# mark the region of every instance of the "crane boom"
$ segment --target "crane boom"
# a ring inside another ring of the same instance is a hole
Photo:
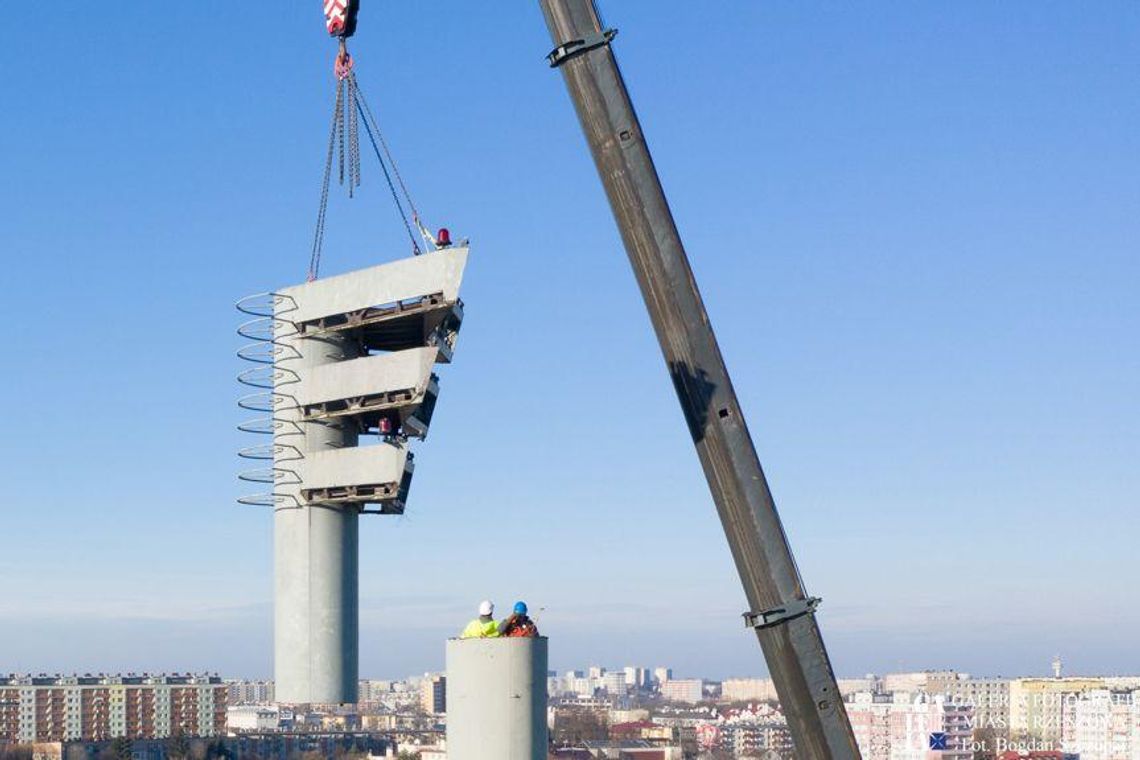
[[[807,595],[773,500],[641,128],[610,45],[615,32],[603,28],[593,0],[539,0],[556,49],[549,56],[552,67],[561,68],[641,290],[715,502],[751,611],[744,616],[754,626],[799,756],[808,760],[857,760],[860,756],[814,614],[818,600]]]

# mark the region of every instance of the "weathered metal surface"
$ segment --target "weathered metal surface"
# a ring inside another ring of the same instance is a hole
[[[762,613],[807,596],[712,329],[642,131],[592,0],[539,0],[556,48],[581,51],[561,58],[559,64],[590,147],[651,318],[691,434],[695,444],[752,611]],[[813,611],[756,631],[800,757],[818,760],[860,757]],[[573,45],[573,42],[602,39],[601,43]]]

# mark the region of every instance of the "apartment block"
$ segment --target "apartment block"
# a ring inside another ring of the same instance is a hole
[[[721,700],[728,702],[755,702],[776,701],[777,697],[773,682],[769,679],[753,678],[742,678],[740,679],[727,679],[722,682]]]
[[[695,704],[703,700],[704,681],[700,679],[674,679],[666,681],[660,685],[660,694],[665,700],[676,702]]]
[[[1063,712],[1062,744],[1064,750],[1078,754],[1081,760],[1137,760],[1140,756],[1140,691],[1114,691],[1106,689],[1087,691],[1074,699],[1067,700]]]
[[[446,713],[446,676],[441,674],[426,675],[420,684],[420,703],[424,712],[430,715],[441,715]]]
[[[1104,680],[1100,678],[1066,678],[1024,678],[1012,679],[1009,683],[1009,736],[1012,741],[1033,741],[1039,745],[1055,748],[1060,747],[1066,706],[1071,705],[1084,693],[1104,688]]]
[[[10,676],[0,679],[0,741],[24,743],[76,741],[101,741],[121,737],[136,739],[164,738],[181,733],[189,737],[209,737],[225,735],[227,687],[218,677],[186,675],[162,676],[45,676]]]
[[[864,693],[853,695],[846,705],[856,739],[864,760],[972,760],[972,707],[951,702],[940,696],[932,697],[920,692],[897,692],[891,695]]]
[[[229,706],[244,705],[261,705],[270,704],[275,701],[274,684],[273,680],[226,680],[227,698]]]

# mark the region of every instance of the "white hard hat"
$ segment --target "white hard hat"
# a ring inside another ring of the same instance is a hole
[[[493,614],[494,606],[490,600],[485,600],[480,603],[478,612],[482,616],[489,616]]]

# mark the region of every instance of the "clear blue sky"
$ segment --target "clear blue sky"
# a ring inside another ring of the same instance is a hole
[[[621,33],[616,46],[810,591],[823,597],[822,625],[840,674],[938,666],[1002,674],[1043,672],[1058,651],[1074,672],[1140,671],[1137,565],[1140,356],[1140,6],[1133,2],[695,3],[610,0],[603,9]],[[252,677],[271,673],[271,514],[238,506],[236,335],[238,297],[304,279],[333,85],[318,3],[93,3],[70,0],[0,30],[3,319],[7,333],[0,383],[5,405],[0,614],[0,670],[211,670]],[[442,640],[465,622],[479,598],[528,598],[553,640],[553,666],[670,664],[682,675],[762,674],[760,651],[739,623],[744,599],[628,265],[561,80],[542,61],[550,46],[536,3],[365,2],[355,42],[359,74],[427,218],[475,241],[464,294],[468,315],[403,519],[371,518],[362,530],[362,672],[391,677],[442,666]],[[325,272],[349,271],[407,254],[376,165],[366,161],[364,192],[331,208]]]

